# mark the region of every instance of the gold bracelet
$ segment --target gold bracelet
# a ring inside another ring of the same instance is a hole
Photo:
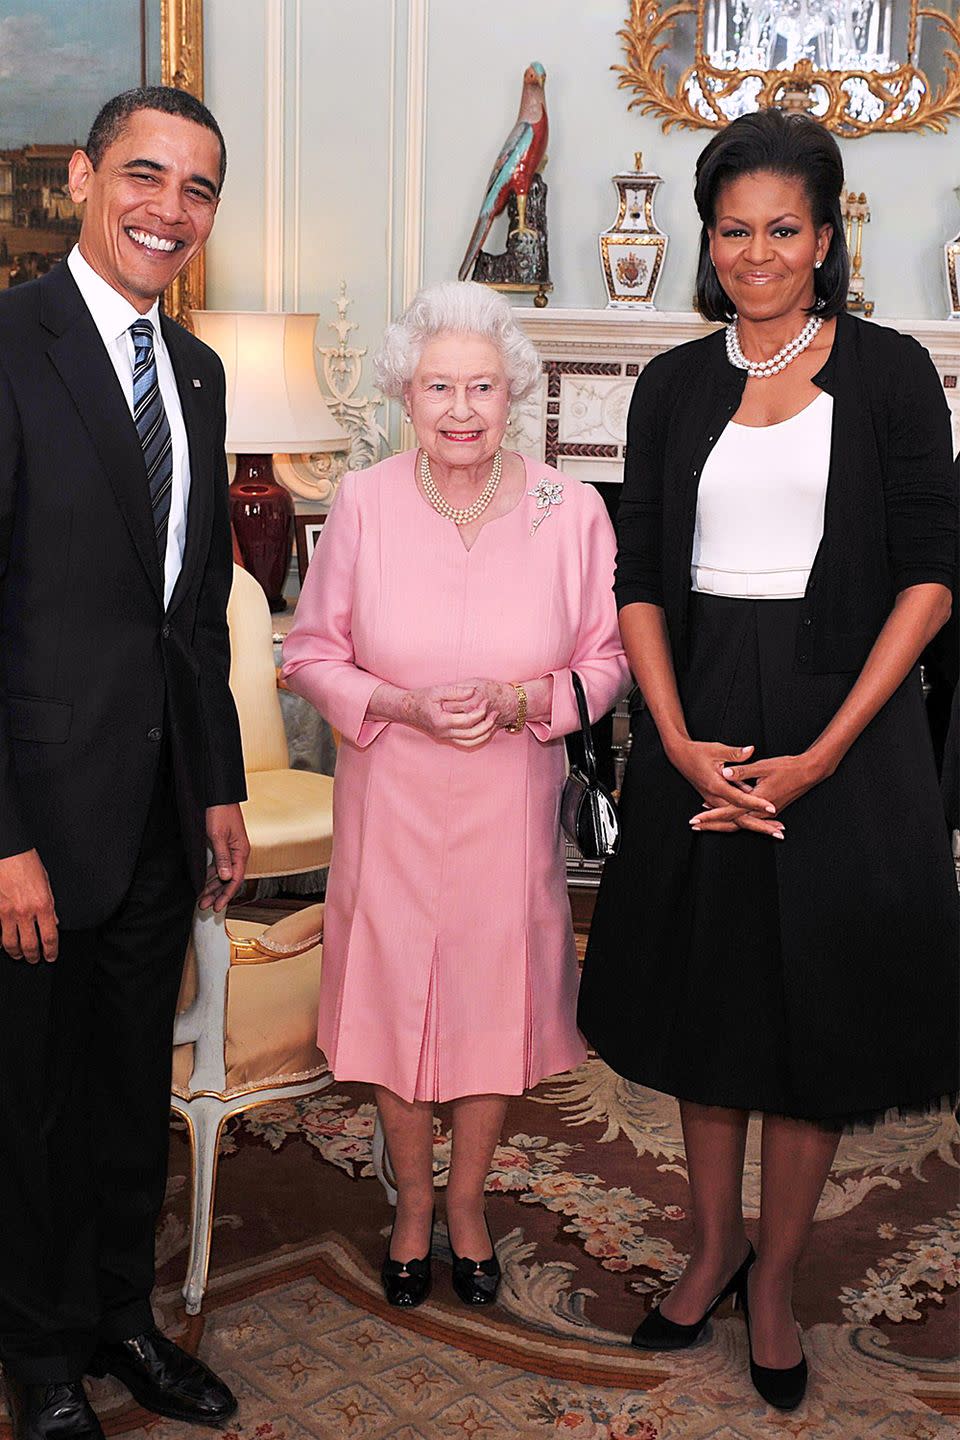
[[[510,682],[517,693],[517,717],[515,722],[504,727],[508,733],[517,734],[522,732],[526,724],[527,706],[527,695],[523,685],[515,682]]]

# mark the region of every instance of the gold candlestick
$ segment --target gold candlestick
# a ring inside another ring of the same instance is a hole
[[[870,318],[874,310],[874,302],[865,298],[865,284],[862,271],[863,226],[871,219],[866,194],[850,191],[841,202],[841,212],[845,221],[845,235],[847,247],[851,254],[851,271],[846,307],[848,311],[861,313]]]

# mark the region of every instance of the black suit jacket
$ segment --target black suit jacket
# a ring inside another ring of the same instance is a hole
[[[165,317],[161,323],[178,385],[189,446],[191,481],[183,567],[166,613],[143,457],[135,426],[106,349],[66,263],[41,279],[0,295],[0,857],[36,847],[47,868],[61,925],[69,929],[97,925],[115,910],[129,885],[152,793],[164,736],[169,740],[183,840],[194,883],[201,888],[205,865],[204,809],[245,798],[240,730],[228,684],[230,651],[225,612],[232,576],[225,453],[225,383],[221,362],[209,348]]]
[[[949,410],[939,377],[927,352],[913,338],[845,313],[838,314],[834,346],[813,382],[834,398],[830,460],[823,535],[803,600],[795,665],[801,673],[859,672],[901,589],[931,581],[954,588],[957,574],[957,486],[953,463]],[[615,590],[619,607],[639,601],[663,606],[675,658],[684,661],[698,487],[704,464],[724,427],[739,407],[747,376],[726,359],[723,331],[656,356],[638,377],[629,413],[623,491],[617,516],[618,552]]]

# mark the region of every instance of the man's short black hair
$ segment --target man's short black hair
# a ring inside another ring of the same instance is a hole
[[[226,149],[223,135],[213,114],[202,102],[185,90],[164,86],[152,86],[127,90],[107,101],[97,115],[90,130],[85,150],[95,170],[98,166],[106,149],[118,139],[132,116],[141,110],[151,110],[182,117],[206,128],[216,135],[220,146],[220,163],[217,190],[221,191],[226,171]]]

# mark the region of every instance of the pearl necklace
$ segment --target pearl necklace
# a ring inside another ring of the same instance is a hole
[[[470,524],[482,514],[490,504],[499,485],[502,471],[502,451],[498,448],[494,456],[490,476],[482,492],[470,506],[463,508],[455,508],[445,500],[439,491],[433,479],[429,460],[425,451],[421,451],[420,466],[420,479],[425,496],[433,508],[442,516],[450,520],[457,526],[464,526]]]
[[[737,368],[747,371],[749,376],[755,378],[768,378],[780,372],[810,345],[824,323],[820,316],[811,316],[799,334],[770,359],[762,361],[750,361],[744,355],[740,344],[738,324],[736,320],[726,328],[726,348],[728,361]]]

